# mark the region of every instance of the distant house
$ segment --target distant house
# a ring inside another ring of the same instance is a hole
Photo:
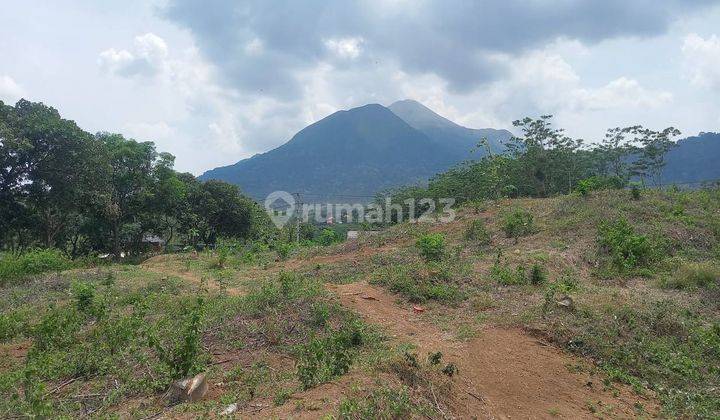
[[[149,234],[145,234],[143,237],[142,243],[150,246],[155,251],[161,251],[165,245],[165,241],[160,237],[156,235]]]

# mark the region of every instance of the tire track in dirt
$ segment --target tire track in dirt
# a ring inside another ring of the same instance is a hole
[[[464,418],[474,417],[507,419],[512,418],[596,418],[597,414],[619,418],[637,418],[634,406],[638,402],[650,412],[657,412],[657,403],[637,395],[625,387],[620,387],[614,392],[603,389],[602,377],[581,372],[573,374],[568,367],[577,365],[583,361],[551,345],[538,340],[518,329],[484,328],[478,337],[466,342],[455,341],[436,326],[424,321],[409,308],[398,305],[395,296],[381,288],[360,282],[342,285],[328,285],[328,289],[337,293],[343,305],[364,317],[367,322],[382,326],[397,342],[408,342],[416,345],[419,356],[441,351],[447,361],[456,363],[460,370],[455,383],[457,400],[452,408],[457,416]],[[591,405],[597,413],[591,411]]]

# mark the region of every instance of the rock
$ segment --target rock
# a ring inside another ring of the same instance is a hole
[[[206,393],[207,393],[208,387],[207,381],[204,373],[200,373],[194,377],[177,381],[172,384],[169,393],[169,399],[172,404],[187,401],[197,401],[203,398]]]
[[[219,414],[222,416],[227,416],[233,414],[238,409],[238,405],[237,403],[233,403],[229,405]]]
[[[568,310],[573,310],[574,308],[574,303],[573,299],[569,296],[563,296],[561,299],[556,302],[558,306],[559,306]]]

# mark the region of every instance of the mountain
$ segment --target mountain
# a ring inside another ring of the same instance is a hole
[[[458,144],[444,144],[436,138],[432,138],[402,119],[386,107],[376,104],[371,104],[344,111],[339,111],[301,130],[288,142],[277,148],[241,161],[233,165],[213,169],[203,174],[200,179],[219,179],[238,185],[243,192],[257,199],[263,199],[270,193],[277,190],[303,193],[308,201],[349,201],[347,195],[370,196],[381,190],[395,186],[422,183],[435,174],[448,168],[462,159],[463,154],[459,153],[461,139],[457,139]]]
[[[486,138],[493,152],[498,153],[505,151],[504,142],[513,135],[507,130],[498,130],[489,128],[481,129],[472,129],[461,126],[443,117],[416,101],[412,100],[402,100],[391,104],[388,108],[399,117],[437,143],[453,148],[458,155],[459,160],[479,157],[483,151],[477,151],[471,154],[471,150],[477,145],[480,139]]]
[[[262,199],[275,190],[303,193],[311,201],[347,201],[349,196],[370,196],[381,190],[396,186],[423,183],[432,176],[464,160],[482,156],[483,151],[470,152],[480,138],[487,137],[496,150],[502,150],[502,141],[512,136],[508,131],[488,129],[474,130],[460,126],[444,118],[417,102],[408,100],[396,102],[387,108],[377,103],[337,112],[301,130],[288,142],[277,148],[241,161],[233,165],[213,169],[201,175],[201,179],[218,179],[238,185],[243,192],[257,199]]]
[[[661,183],[696,183],[711,180],[720,180],[720,137],[720,133],[701,133],[697,136],[691,137],[678,141],[677,146],[669,151],[666,157],[666,165],[663,170]]]

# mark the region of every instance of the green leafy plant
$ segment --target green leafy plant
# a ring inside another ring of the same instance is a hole
[[[332,229],[324,228],[320,233],[316,241],[319,245],[327,246],[339,241],[340,239],[336,232]]]
[[[338,330],[331,330],[325,336],[312,338],[309,343],[299,346],[299,359],[297,365],[297,375],[304,389],[308,389],[346,373],[350,368],[354,355],[354,349],[360,346],[364,343],[362,324],[358,322],[348,322]]]
[[[423,235],[417,240],[416,245],[419,250],[422,257],[427,261],[441,261],[445,253],[445,236],[439,233],[432,234]]]
[[[468,226],[464,235],[466,240],[476,242],[480,245],[489,245],[491,241],[491,237],[485,225],[485,222],[481,219],[476,219],[471,222]]]
[[[647,236],[636,233],[634,228],[626,219],[622,218],[614,222],[604,222],[599,226],[598,233],[598,241],[603,250],[610,255],[614,266],[621,271],[626,271],[634,268],[646,266],[652,262],[656,257],[656,249]]]
[[[531,235],[535,232],[534,219],[532,215],[526,210],[520,208],[516,208],[504,217],[502,228],[508,238],[514,238],[516,243],[520,237]]]
[[[95,295],[95,286],[91,283],[80,281],[72,282],[71,290],[78,310],[84,313],[88,313],[92,311]]]
[[[279,259],[281,260],[285,260],[287,259],[294,248],[294,247],[291,243],[283,242],[279,242],[274,245],[274,247]]]
[[[529,279],[531,284],[536,285],[543,284],[547,282],[547,274],[544,268],[540,264],[536,263],[532,267],[530,273],[530,277]]]

